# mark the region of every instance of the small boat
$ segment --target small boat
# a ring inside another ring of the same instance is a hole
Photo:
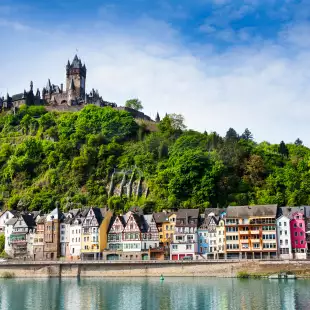
[[[160,276],[160,281],[163,281],[164,279],[163,275]]]

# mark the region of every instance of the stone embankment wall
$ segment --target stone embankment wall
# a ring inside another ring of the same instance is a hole
[[[306,277],[310,276],[310,261],[213,261],[211,262],[24,262],[20,263],[10,262],[0,264],[0,277],[10,274],[14,277],[27,277],[31,278],[46,277],[126,277],[158,277],[162,274],[167,277],[187,276],[204,277],[236,277],[239,272],[246,272],[254,274],[266,274],[277,273],[285,271],[290,271],[300,276]]]

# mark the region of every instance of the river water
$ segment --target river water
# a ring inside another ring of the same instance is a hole
[[[270,309],[274,310],[279,309],[310,309],[310,280],[226,279],[204,278],[165,278],[164,282],[157,278],[140,278],[136,279],[130,278],[101,279],[85,278],[81,279],[0,279],[0,310],[42,309],[47,310],[66,309],[75,310],[86,309],[97,310],[101,309],[114,310],[118,309],[135,310],[167,310],[226,309],[255,309],[259,310]]]

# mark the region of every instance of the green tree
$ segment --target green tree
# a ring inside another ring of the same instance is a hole
[[[139,99],[135,98],[136,99],[130,99],[125,102],[125,107],[126,107],[137,110],[138,111],[144,110],[143,109],[142,103]]]

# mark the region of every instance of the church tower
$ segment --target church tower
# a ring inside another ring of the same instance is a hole
[[[86,76],[86,72],[87,72],[85,64],[83,66],[81,60],[79,59],[77,55],[76,54],[71,64],[70,64],[69,60],[66,69],[66,87],[67,95],[70,91],[72,97],[73,95],[77,98],[85,98],[86,91],[85,88]],[[74,87],[74,94],[72,94],[72,91]]]

